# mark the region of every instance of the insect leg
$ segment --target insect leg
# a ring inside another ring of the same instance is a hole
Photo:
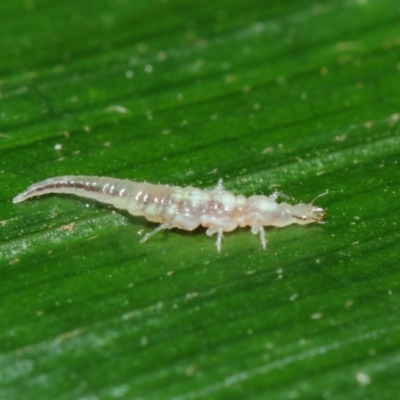
[[[221,252],[222,242],[223,236],[223,232],[222,228],[218,228],[218,234],[216,244],[218,254],[219,253]]]
[[[217,236],[216,245],[218,253],[222,252],[221,251],[223,235],[223,231],[222,227],[217,227],[213,226],[215,227],[210,227],[206,230],[206,234],[209,236],[211,236],[216,233],[218,234]]]
[[[269,197],[271,200],[276,201],[276,199],[280,196],[280,192],[276,191],[272,193]]]
[[[260,236],[260,240],[263,250],[266,250],[266,247],[267,243],[264,228],[262,225],[253,225],[251,229],[251,232],[254,234],[258,234],[258,232]]]
[[[174,227],[174,225],[169,222],[168,222],[160,225],[152,231],[146,234],[140,241],[140,243],[142,243],[146,241],[152,236],[158,232],[165,229],[170,229]]]

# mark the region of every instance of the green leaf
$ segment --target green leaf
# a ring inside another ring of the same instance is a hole
[[[284,1],[148,1],[98,0],[57,2],[27,0],[0,4],[1,55],[0,102],[0,224],[0,399],[244,399],[395,399],[400,389],[399,250],[400,59],[399,4],[394,0]],[[13,205],[12,198],[32,183],[54,176],[76,174],[110,176],[157,183],[210,188],[222,177],[226,188],[236,194],[268,194],[277,190],[294,199],[289,202],[310,202],[318,195],[329,192],[314,203],[328,210],[327,223],[267,229],[268,249],[263,252],[258,238],[244,228],[226,234],[221,255],[203,229],[164,231],[140,245],[141,236],[155,227],[153,223],[97,203],[70,196],[48,196]]]

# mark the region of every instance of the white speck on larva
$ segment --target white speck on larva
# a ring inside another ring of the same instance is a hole
[[[55,144],[54,148],[56,151],[60,151],[62,148],[62,144]]]

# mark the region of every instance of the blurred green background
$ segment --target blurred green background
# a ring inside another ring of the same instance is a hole
[[[30,399],[359,399],[395,399],[400,389],[399,249],[400,59],[400,2],[393,0],[260,1],[108,0],[68,1],[28,0],[0,3],[0,399]],[[200,229],[190,232],[176,230],[161,232],[142,245],[139,237],[156,225],[100,204],[68,196],[48,196],[13,205],[12,198],[30,184],[52,176],[73,174],[107,176],[183,186],[212,187],[223,177],[226,188],[236,194],[269,194],[277,189],[294,199],[290,202],[309,201],[326,190],[330,192],[315,203],[329,211],[326,224],[267,229],[268,247],[266,252],[247,228],[226,234],[221,255],[216,253],[215,242]]]

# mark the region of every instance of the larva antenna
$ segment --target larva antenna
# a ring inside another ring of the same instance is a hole
[[[327,190],[327,191],[321,194],[320,194],[313,199],[310,204],[311,205],[313,205],[316,199],[317,200],[319,198],[328,194],[334,193],[336,192],[329,192],[329,190]]]
[[[309,206],[310,208],[311,206],[312,214],[312,218],[313,220],[319,222],[317,223],[323,224],[326,222],[322,221],[326,216],[326,210],[320,207],[314,206],[314,202],[319,198],[326,195],[335,192],[329,192],[329,190],[328,190],[321,194],[320,194],[313,199]]]

